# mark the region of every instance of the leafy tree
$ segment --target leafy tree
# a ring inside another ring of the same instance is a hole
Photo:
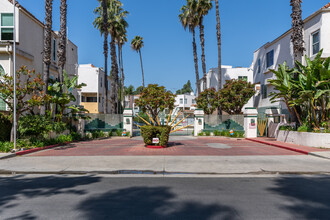
[[[139,53],[140,57],[141,67],[142,72],[142,76],[143,88],[145,87],[144,74],[143,68],[142,57],[141,50],[144,46],[143,38],[140,36],[135,36],[135,38],[131,41],[131,45],[132,49],[138,53]]]
[[[144,89],[143,86],[141,86],[137,88],[136,89],[134,93],[134,95],[138,95],[142,93],[143,89]]]
[[[219,96],[215,88],[209,88],[200,93],[198,97],[196,99],[197,107],[203,109],[206,115],[207,114],[212,114],[219,106]]]
[[[197,94],[201,93],[200,92],[199,69],[198,71],[198,59],[195,32],[196,27],[199,25],[199,20],[197,12],[197,1],[195,0],[187,0],[187,4],[182,7],[180,11],[181,13],[179,17],[180,22],[186,31],[187,27],[190,33],[191,32],[193,36],[193,53],[195,66],[195,70],[196,84]]]
[[[133,95],[134,93],[134,86],[132,85],[128,86],[130,87],[125,87],[125,94],[128,95]]]
[[[219,103],[221,107],[221,109],[229,114],[241,114],[243,106],[246,104],[255,93],[255,85],[251,83],[244,80],[240,80],[232,79],[233,80],[228,80],[224,86],[224,88],[219,91]]]
[[[32,111],[35,106],[40,106],[46,102],[50,98],[44,93],[43,89],[44,83],[42,79],[40,74],[36,74],[34,70],[27,70],[26,66],[23,66],[17,71],[16,76],[16,98],[17,102],[16,109],[16,117],[18,122],[20,116],[24,113],[28,111]],[[14,95],[13,97],[14,83],[13,76],[9,76],[8,74],[1,74],[0,77],[2,78],[0,81],[0,92],[1,96],[0,97],[8,106],[10,112],[14,112],[14,101],[13,103]],[[13,128],[11,136],[11,141],[13,141]]]
[[[147,112],[150,114],[154,121],[157,121],[157,117],[159,113],[163,111],[165,109],[173,110],[175,101],[175,95],[170,92],[165,90],[165,87],[161,86],[159,86],[156,84],[149,84],[148,87],[144,88],[139,99],[135,100],[135,103],[141,108],[143,112]]]
[[[185,84],[184,84],[182,89],[176,91],[177,96],[179,94],[187,94],[193,92],[193,91],[190,80],[187,80],[189,81]]]

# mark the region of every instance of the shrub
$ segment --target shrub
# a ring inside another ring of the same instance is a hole
[[[217,130],[213,131],[214,136],[220,136],[221,132]]]
[[[299,132],[310,132],[313,130],[307,125],[303,125],[301,126],[296,130]]]
[[[9,117],[1,113],[0,114],[0,141],[9,141],[10,139],[10,135],[12,124],[10,120],[9,121]]]
[[[152,139],[155,138],[159,138],[160,142],[159,141],[159,146],[167,146],[169,138],[170,130],[171,132],[171,127],[169,126],[142,126],[141,129],[141,134],[144,140],[144,143],[147,145],[152,145]]]
[[[295,129],[291,126],[281,126],[280,125],[279,130],[290,131],[294,131]]]
[[[42,137],[46,135],[46,136],[52,131],[59,133],[63,132],[67,127],[66,123],[60,122],[54,122],[49,118],[47,116],[39,115],[25,115],[27,116],[23,116],[19,119],[18,128],[18,132],[20,136],[27,137],[35,136],[36,137]]]
[[[116,135],[118,136],[122,136],[123,131],[121,130],[116,130]]]
[[[198,136],[204,136],[204,134],[205,133],[202,132],[198,133]]]
[[[0,142],[0,152],[8,153],[9,152],[13,149],[14,145],[13,143],[9,142]]]
[[[203,132],[205,133],[205,136],[210,136],[212,134],[210,133],[212,132],[208,131]]]

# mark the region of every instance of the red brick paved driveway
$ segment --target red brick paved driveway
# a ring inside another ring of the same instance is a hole
[[[212,137],[171,137],[169,147],[164,149],[149,149],[144,147],[144,144],[141,138],[134,138],[130,139],[124,138],[114,138],[103,140],[99,140],[76,143],[65,146],[30,154],[29,156],[134,156],[132,155],[143,156],[165,155],[172,156],[228,156],[271,155],[301,155],[298,153],[267,145],[244,140],[239,140],[226,138]]]

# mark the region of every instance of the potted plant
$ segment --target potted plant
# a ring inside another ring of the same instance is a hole
[[[140,94],[140,98],[135,101],[136,105],[139,106],[142,111],[149,116],[150,122],[137,115],[141,120],[145,122],[146,126],[141,126],[137,125],[141,128],[141,134],[147,147],[154,148],[160,148],[167,147],[168,142],[170,133],[172,133],[184,128],[184,127],[176,129],[176,128],[185,118],[174,124],[174,122],[177,118],[179,113],[170,124],[170,118],[172,111],[174,107],[175,99],[175,95],[170,92],[171,91],[166,91],[165,87],[155,84],[151,84],[144,88]],[[166,124],[161,124],[158,115],[166,109],[169,109],[170,113]]]

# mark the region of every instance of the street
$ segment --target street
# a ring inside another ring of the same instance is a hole
[[[46,176],[30,175],[18,175],[14,176],[0,176],[0,219],[138,219],[282,219],[329,219],[330,207],[330,176],[250,176],[211,178],[170,178],[156,177],[152,178],[95,176],[70,176],[50,175]]]

